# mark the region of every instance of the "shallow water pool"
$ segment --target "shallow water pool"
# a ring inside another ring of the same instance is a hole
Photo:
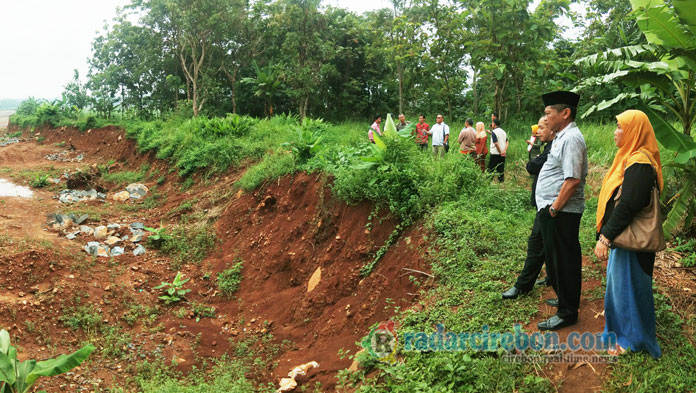
[[[19,186],[12,183],[5,179],[0,179],[0,197],[13,197],[32,198],[33,194],[32,190],[27,187],[23,186]]]

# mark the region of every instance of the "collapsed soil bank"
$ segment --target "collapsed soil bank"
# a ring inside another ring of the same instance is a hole
[[[199,182],[190,190],[182,193],[177,175],[169,172],[168,164],[156,159],[153,154],[139,155],[133,141],[125,138],[123,131],[114,127],[83,132],[71,128],[43,129],[24,138],[42,140],[43,146],[31,143],[41,154],[1,154],[0,159],[13,161],[16,165],[32,167],[56,144],[85,153],[89,164],[117,161],[114,170],[134,170],[146,163],[166,174],[166,181],[158,187],[158,192],[166,197],[164,204],[138,213],[148,225],[156,226],[174,222],[179,216],[171,213],[184,202],[192,201],[194,210],[204,211],[213,223],[219,242],[214,252],[199,265],[188,265],[181,269],[190,279],[188,300],[215,306],[217,318],[211,319],[180,318],[170,309],[161,314],[158,321],[164,325],[163,331],[147,337],[142,347],[152,349],[164,342],[170,342],[163,350],[164,357],[177,359],[181,370],[185,370],[197,364],[199,357],[218,357],[227,352],[238,342],[258,334],[272,334],[275,343],[291,342],[276,356],[278,366],[255,378],[264,382],[276,382],[295,366],[310,361],[317,361],[321,366],[310,373],[308,384],[320,383],[324,390],[335,387],[337,371],[351,365],[351,359],[338,356],[341,349],[356,353],[358,349],[355,343],[368,333],[371,326],[389,318],[397,308],[405,309],[416,301],[418,291],[405,269],[428,270],[420,250],[423,243],[422,229],[413,228],[401,236],[368,277],[362,278],[359,271],[385,242],[397,223],[387,217],[374,217],[373,206],[367,203],[351,206],[332,197],[328,180],[317,174],[300,173],[282,178],[250,194],[239,193],[232,185],[242,174],[235,170],[219,176],[215,182]],[[157,292],[150,289],[163,281],[170,281],[173,274],[160,257],[143,260],[128,258],[121,260],[131,267],[117,284],[132,289],[139,302],[155,304]],[[241,286],[232,300],[217,296],[214,280],[218,273],[239,261],[243,261]],[[142,326],[127,327],[117,317],[124,311],[118,302],[101,303],[106,319],[142,337]],[[110,279],[106,273],[93,269],[100,286],[90,285],[89,291],[91,299],[108,298]],[[308,291],[308,282],[320,267],[321,276],[312,291]],[[67,272],[76,261],[64,257],[58,268]],[[45,266],[33,257],[33,263],[15,270],[31,271],[34,266]],[[79,289],[78,285],[66,286],[68,292]],[[188,345],[192,337],[200,337],[195,345]],[[65,247],[79,247],[57,239]],[[172,336],[185,338],[172,344]]]

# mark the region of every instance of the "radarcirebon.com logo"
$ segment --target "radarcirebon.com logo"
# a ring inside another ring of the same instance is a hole
[[[381,361],[392,363],[396,361],[396,356],[398,345],[398,336],[395,327],[395,323],[392,321],[387,321],[379,324],[376,328],[372,329],[368,335],[363,340],[362,345],[371,355]]]

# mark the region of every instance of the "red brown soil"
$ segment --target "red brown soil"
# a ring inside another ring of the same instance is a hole
[[[553,382],[558,392],[596,392],[600,391],[608,372],[606,363],[574,362],[565,362],[561,363],[551,363],[547,369],[543,370],[544,376]],[[603,296],[598,299],[590,300],[595,297],[590,295],[602,287],[601,279],[588,278],[588,272],[592,270],[606,270],[606,262],[599,266],[594,264],[587,257],[583,257],[583,268],[584,280],[582,284],[582,293],[578,319],[576,324],[558,330],[560,343],[567,342],[568,335],[572,332],[584,333],[589,332],[594,334],[603,332],[604,326],[604,318],[603,314],[604,306]],[[557,309],[546,304],[546,300],[557,297],[551,285],[541,291],[539,302],[539,312],[534,320],[525,326],[526,331],[533,332],[538,331],[537,324],[554,315]],[[606,355],[601,351],[581,351],[574,352],[578,355]]]
[[[341,349],[357,353],[356,342],[369,332],[371,326],[392,316],[395,307],[406,308],[414,302],[418,291],[401,268],[427,270],[419,250],[422,240],[415,229],[404,233],[366,279],[359,272],[390,235],[396,222],[382,215],[368,223],[373,208],[368,204],[349,206],[332,198],[329,185],[316,175],[301,174],[285,177],[253,194],[237,193],[232,186],[241,173],[231,172],[212,182],[200,182],[188,192],[181,192],[177,176],[169,173],[157,192],[167,197],[164,205],[145,211],[125,212],[114,203],[89,202],[66,207],[53,198],[54,192],[38,189],[33,199],[8,198],[0,206],[0,224],[9,243],[3,244],[0,265],[6,274],[0,280],[0,326],[11,328],[13,342],[21,343],[21,354],[39,359],[77,349],[84,332],[70,330],[57,320],[66,307],[92,303],[99,311],[106,323],[130,333],[138,350],[146,352],[161,348],[164,358],[176,360],[181,370],[187,370],[206,357],[218,357],[232,348],[232,343],[256,337],[272,337],[272,344],[286,343],[274,358],[278,364],[256,379],[275,383],[295,366],[314,360],[321,366],[310,372],[306,384],[321,383],[322,389],[332,390],[336,383],[336,372],[349,366],[352,360],[338,357]],[[195,211],[205,211],[221,242],[201,265],[186,265],[181,271],[190,279],[188,300],[216,307],[216,318],[177,318],[172,307],[155,321],[164,328],[150,333],[140,320],[132,328],[122,321],[129,304],[158,304],[156,285],[173,277],[169,259],[151,251],[145,257],[123,256],[108,264],[105,259],[91,260],[80,249],[84,242],[70,241],[46,229],[46,214],[77,208],[89,208],[101,215],[99,222],[91,219],[88,225],[142,221],[153,227],[179,219],[180,213],[171,214],[183,201],[195,201]],[[167,164],[135,152],[135,144],[114,127],[84,132],[67,128],[27,135],[28,141],[0,149],[0,163],[9,175],[28,170],[76,170],[116,160],[115,170],[134,170],[146,162],[168,174]],[[87,365],[88,380],[63,377],[44,382],[40,387],[50,392],[85,383],[107,386],[119,380],[127,365],[105,358]],[[232,300],[217,296],[214,278],[238,258],[244,261],[243,282]],[[48,162],[43,156],[70,148],[86,154],[84,163]],[[321,280],[312,292],[307,291],[307,281],[319,266],[322,270]],[[30,140],[43,137],[41,145]],[[15,246],[25,238],[24,247]],[[109,192],[121,191],[112,187]]]

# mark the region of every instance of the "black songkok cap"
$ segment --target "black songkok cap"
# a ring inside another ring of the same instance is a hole
[[[562,104],[570,106],[577,108],[579,103],[580,97],[578,94],[568,91],[556,91],[542,95],[542,99],[545,107],[548,106]]]

